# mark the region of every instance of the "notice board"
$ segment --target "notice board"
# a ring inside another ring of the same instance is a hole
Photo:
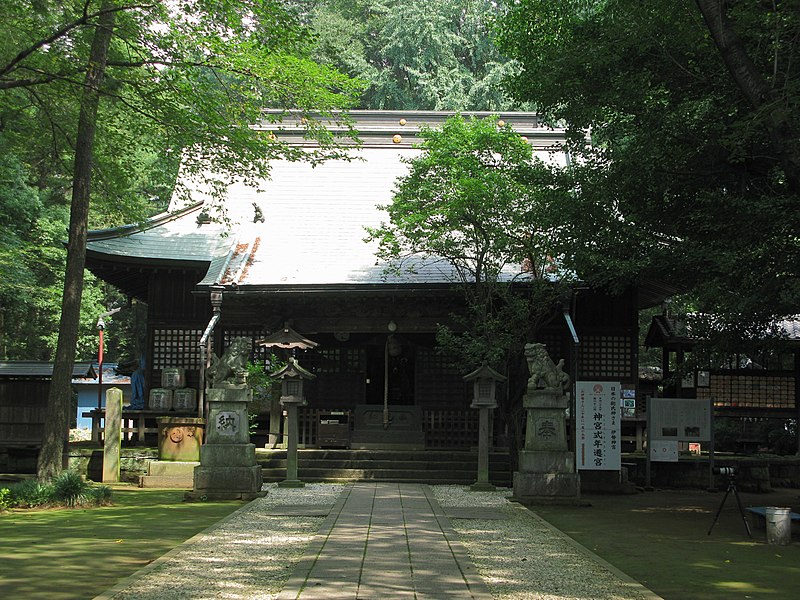
[[[654,440],[685,442],[707,442],[711,440],[711,410],[709,401],[705,399],[665,398],[651,398],[649,408],[649,428],[648,433],[649,439]]]

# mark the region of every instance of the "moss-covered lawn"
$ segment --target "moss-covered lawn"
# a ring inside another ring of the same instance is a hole
[[[0,513],[0,598],[45,598],[52,600],[92,598],[168,551],[242,506],[242,501],[183,503],[183,491],[142,489],[130,487],[117,487],[114,492],[114,506],[86,509],[40,510]]]
[[[627,574],[668,600],[721,600],[759,598],[780,600],[800,595],[800,542],[796,536],[790,546],[769,545],[765,541],[765,529],[754,530],[752,541],[748,537],[733,495],[729,497],[712,533],[708,535],[716,511],[723,499],[723,494],[691,490],[672,490],[640,493],[633,496],[587,496],[592,507],[537,507],[533,511]],[[800,489],[766,494],[740,494],[744,506],[787,506],[800,513]]]

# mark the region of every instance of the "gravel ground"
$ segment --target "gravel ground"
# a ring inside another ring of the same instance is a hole
[[[590,554],[532,512],[515,503],[510,503],[511,490],[498,489],[494,492],[467,492],[463,486],[433,486],[434,495],[444,509],[459,507],[484,507],[496,509],[505,519],[469,519],[451,518],[451,522],[467,552],[495,598],[503,600],[638,600],[658,598],[610,565]]]
[[[308,484],[303,489],[283,489],[267,483],[268,496],[252,502],[210,530],[200,534],[102,595],[96,600],[163,600],[188,599],[274,600],[288,579],[294,567],[323,521],[322,517],[272,516],[269,511],[279,506],[332,505],[345,486],[334,484]],[[502,518],[471,519],[451,518],[454,529],[495,597],[502,600],[571,600],[575,599],[636,600],[655,597],[608,565],[597,561],[530,511],[508,501],[510,490],[491,492],[467,492],[463,486],[433,486],[435,496],[443,508],[484,507]]]
[[[269,510],[279,506],[292,505],[333,505],[345,486],[334,484],[307,484],[303,489],[283,489],[274,484],[267,484],[268,496],[253,501],[211,530],[194,537],[189,543],[182,545],[150,565],[145,573],[141,572],[97,598],[121,600],[195,600],[218,599],[243,600],[274,600],[285,584],[308,544],[323,522],[323,517],[298,517],[270,516]]]

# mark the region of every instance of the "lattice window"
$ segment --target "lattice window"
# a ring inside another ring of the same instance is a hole
[[[709,387],[697,388],[697,397],[706,399],[714,397],[716,406],[725,407],[754,408],[795,408],[795,385],[794,378],[790,376],[748,375],[725,375],[711,373]]]
[[[452,358],[442,353],[432,349],[420,348],[417,352],[416,358],[418,370],[422,374],[430,374],[443,375],[462,376],[458,368]]]
[[[580,377],[584,379],[599,378],[614,378],[627,379],[631,377],[632,352],[631,338],[624,336],[601,336],[583,335],[579,350],[579,369]]]
[[[544,332],[537,335],[536,340],[537,342],[545,344],[549,356],[556,362],[562,358],[568,358],[562,351],[562,339],[560,335],[556,333],[550,333]]]
[[[308,357],[303,362],[308,364],[317,373],[364,373],[365,369],[366,359],[365,350],[361,348],[326,348],[322,349],[318,349],[308,353]]]
[[[416,373],[415,382],[417,403],[423,405],[441,405],[464,402],[467,398],[467,388],[472,389],[464,383],[462,373],[451,358],[433,349],[419,348],[416,354]]]
[[[316,366],[315,371],[320,374],[325,373],[338,373],[342,371],[340,361],[341,363],[341,350],[337,348],[331,349],[321,349],[316,351]]]
[[[176,366],[188,369],[198,369],[200,365],[200,350],[198,344],[202,334],[202,330],[192,329],[168,328],[164,329],[155,329],[153,333],[153,369],[159,369]]]

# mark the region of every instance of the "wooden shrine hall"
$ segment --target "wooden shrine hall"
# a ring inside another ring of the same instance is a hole
[[[443,261],[419,260],[412,271],[392,272],[376,260],[374,243],[365,242],[365,227],[375,227],[388,217],[378,206],[390,204],[396,179],[407,171],[406,160],[418,155],[419,127],[440,125],[451,113],[429,112],[354,111],[350,114],[362,144],[352,147],[352,160],[329,160],[314,167],[304,162],[275,161],[271,179],[260,183],[260,190],[237,181],[229,186],[225,204],[228,220],[214,220],[209,193],[195,186],[189,206],[174,200],[168,211],[142,224],[90,232],[87,247],[87,269],[147,306],[146,383],[150,390],[159,387],[165,368],[185,368],[187,386],[196,389],[202,415],[202,374],[211,351],[219,356],[235,337],[251,339],[254,358],[265,359],[270,351],[282,351],[257,344],[287,327],[318,346],[296,352],[299,363],[317,376],[305,388],[308,405],[302,409],[300,442],[308,447],[319,446],[319,426],[348,424],[350,431],[373,425],[379,407],[391,406],[396,434],[382,437],[385,443],[441,448],[470,448],[477,438],[477,411],[469,409],[471,394],[461,372],[435,348],[436,327],[461,307],[461,293],[453,288],[454,274]],[[613,297],[597,290],[581,290],[570,309],[580,343],[575,362],[579,379],[619,381],[634,393],[637,385],[638,309],[662,301],[662,289],[639,287]],[[563,131],[543,126],[533,113],[507,113],[499,116],[527,138],[538,157],[564,165]],[[574,340],[560,315],[539,337],[555,360],[572,356]],[[281,125],[265,124],[264,128],[288,143],[306,146],[301,117],[289,114]],[[504,431],[496,427],[494,444],[503,446]]]

